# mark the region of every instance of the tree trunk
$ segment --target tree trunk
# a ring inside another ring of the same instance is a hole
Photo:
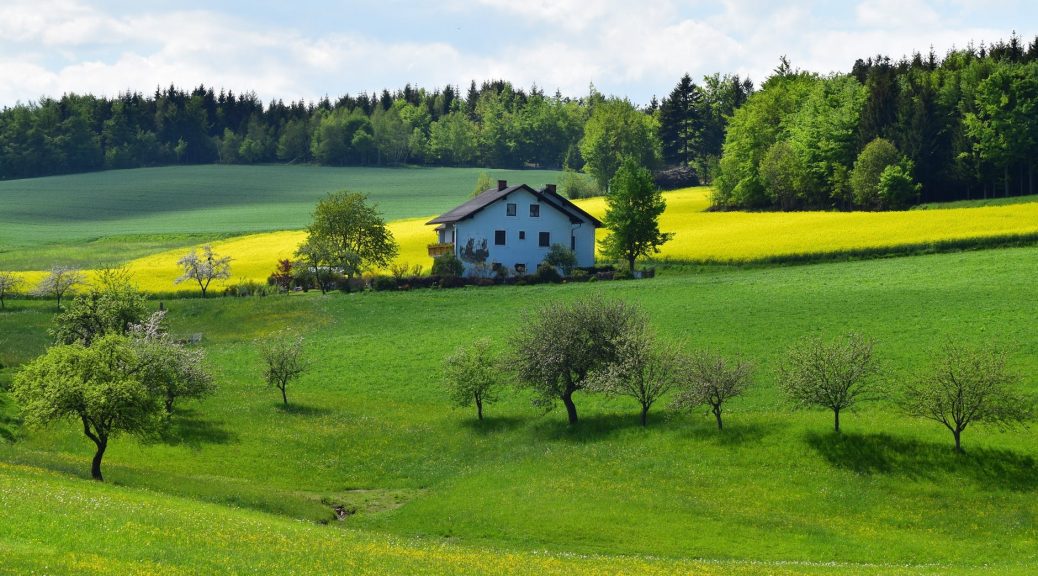
[[[955,451],[960,453],[963,452],[961,445],[961,430],[954,429],[952,430],[955,442]]]
[[[172,414],[174,409],[175,397],[172,393],[167,393],[165,400],[165,409],[167,414]]]
[[[840,421],[839,417],[840,413],[840,408],[834,408],[834,426],[835,432],[840,433]]]
[[[478,420],[483,421],[483,406],[481,398],[476,394],[475,401],[477,408],[477,414]]]
[[[578,417],[576,407],[572,400],[572,390],[568,390],[562,394],[562,399],[567,411],[569,425],[575,425],[578,421]]]
[[[647,415],[650,407],[646,405],[642,405],[640,422],[641,421],[641,426],[646,427],[647,425]]]
[[[633,276],[633,274],[635,270],[635,257],[633,254],[628,257],[629,270]]]
[[[286,392],[287,385],[282,385],[284,386],[279,386],[279,388],[282,394],[283,399],[283,403],[286,407],[288,405],[287,398],[287,390]]]
[[[722,414],[721,410],[720,405],[714,405],[712,411],[715,416],[717,425],[719,430],[723,430]]]
[[[96,442],[97,449],[91,463],[91,474],[93,479],[100,482],[103,482],[103,478],[101,468],[102,459],[107,447],[107,438]]]

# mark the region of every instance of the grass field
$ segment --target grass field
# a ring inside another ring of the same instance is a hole
[[[893,389],[924,364],[926,353],[947,336],[1004,343],[1030,394],[1038,394],[1038,335],[1034,330],[1038,248],[1016,248],[795,267],[713,271],[647,281],[393,293],[167,301],[175,332],[201,332],[221,390],[204,403],[188,403],[167,438],[149,444],[122,437],[109,448],[105,476],[118,487],[95,488],[86,478],[91,447],[72,424],[35,431],[20,428],[10,398],[0,397],[0,486],[7,490],[1,539],[16,567],[37,567],[42,560],[75,572],[89,561],[151,570],[156,557],[204,567],[196,526],[227,526],[207,535],[217,549],[236,549],[261,563],[285,549],[285,562],[326,572],[322,559],[300,558],[297,544],[361,559],[365,548],[392,571],[440,572],[492,570],[486,553],[531,572],[588,568],[589,573],[642,573],[644,561],[664,572],[777,573],[1033,573],[1038,567],[1038,430],[969,429],[964,436],[967,456],[952,454],[950,434],[933,424],[906,418],[889,400],[845,416],[843,436],[830,434],[830,414],[789,411],[777,391],[774,371],[788,343],[806,335],[832,336],[854,330],[873,336]],[[638,426],[635,407],[624,401],[583,395],[577,401],[583,422],[571,430],[560,413],[538,413],[525,393],[507,392],[481,425],[468,410],[450,409],[438,384],[440,360],[457,345],[486,334],[502,345],[524,313],[550,300],[568,300],[593,294],[622,299],[642,305],[664,337],[746,356],[756,363],[756,388],[730,408],[725,431],[719,435],[706,411],[683,415],[654,409],[647,430]],[[261,386],[254,340],[287,325],[305,332],[314,367],[289,393],[294,406],[282,410],[276,392]],[[13,366],[39,352],[45,344],[51,303],[21,301],[0,316],[1,362]],[[101,549],[63,527],[87,524],[116,540],[126,534],[150,543],[172,530],[169,542]],[[335,502],[357,508],[342,531],[289,520],[328,520]],[[45,558],[29,552],[36,542],[49,542]],[[72,502],[52,519],[49,502]],[[576,560],[570,554],[634,557]]]

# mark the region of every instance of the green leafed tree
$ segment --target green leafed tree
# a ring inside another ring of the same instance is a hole
[[[96,339],[107,334],[127,334],[131,327],[144,321],[147,314],[147,306],[144,294],[133,284],[131,274],[124,268],[110,268],[99,271],[94,282],[87,291],[76,296],[68,307],[55,316],[54,323],[51,333],[58,344],[70,344],[78,342],[88,346]]]
[[[894,145],[888,140],[881,138],[876,138],[863,148],[854,164],[850,182],[856,207],[868,210],[880,209],[884,207],[882,198],[879,191],[880,177],[887,167],[901,162],[903,158]]]
[[[816,338],[805,339],[790,349],[786,360],[779,370],[780,384],[796,407],[822,407],[833,411],[835,432],[840,432],[840,414],[856,406],[860,401],[870,399],[877,388],[875,376],[880,372],[873,353],[873,341],[852,333],[847,337],[829,342]]]
[[[636,400],[640,407],[640,422],[643,427],[647,425],[648,413],[652,406],[681,381],[681,366],[680,355],[674,346],[660,342],[645,324],[635,324],[618,336],[615,342],[615,358],[607,365],[591,374],[589,378],[589,389],[615,396],[626,396]]]
[[[638,309],[624,302],[589,299],[570,303],[556,303],[548,304],[526,319],[511,340],[512,353],[509,364],[515,367],[518,385],[535,393],[535,404],[548,409],[561,399],[566,408],[568,420],[572,426],[579,421],[573,394],[587,387],[590,374],[607,366],[617,359],[617,345],[622,335],[645,323],[644,317]]]
[[[601,188],[605,188],[626,158],[630,158],[640,165],[653,168],[659,163],[661,146],[655,118],[638,110],[629,100],[612,98],[595,104],[585,127],[584,136],[580,144],[580,152],[585,161],[584,169],[594,177]]]
[[[366,195],[343,190],[329,195],[318,203],[313,214],[313,220],[307,230],[308,234],[306,244],[315,248],[312,254],[305,255],[320,266],[337,268],[348,277],[352,277],[371,267],[387,267],[398,254],[398,248],[393,236],[376,207],[368,203]]]
[[[636,259],[659,252],[659,247],[671,238],[672,234],[661,232],[659,228],[659,218],[666,208],[662,194],[654,183],[651,172],[638,164],[636,160],[627,158],[610,182],[610,193],[607,197],[607,206],[604,222],[611,234],[599,242],[606,257],[626,262],[633,272]]]
[[[463,346],[458,348],[444,360],[444,383],[452,403],[460,407],[475,405],[478,419],[483,420],[484,405],[496,400],[498,387],[501,379],[498,363],[489,340],[484,338],[477,340],[467,347]]]
[[[140,361],[129,339],[120,335],[106,335],[88,347],[78,343],[51,347],[41,356],[27,363],[15,377],[13,390],[28,424],[42,426],[56,421],[71,420],[81,424],[83,432],[96,446],[91,466],[91,475],[97,481],[103,480],[101,464],[110,440],[120,433],[147,435],[156,431],[161,422],[161,406],[141,377]]]
[[[260,353],[264,363],[263,377],[267,384],[276,388],[281,392],[284,406],[288,406],[287,393],[287,387],[294,380],[298,379],[307,368],[307,364],[304,353],[302,336],[285,332],[273,335],[260,345]]]
[[[1024,423],[1034,418],[1033,403],[1019,393],[1019,377],[1007,369],[1005,353],[995,349],[972,346],[957,342],[949,342],[935,355],[928,370],[909,384],[904,394],[904,404],[909,414],[939,423],[948,429],[954,437],[955,450],[961,453],[961,434],[971,424],[986,424],[1006,428]]]
[[[671,405],[676,409],[689,409],[703,405],[709,405],[715,417],[718,429],[723,430],[722,414],[724,407],[731,399],[743,394],[751,383],[752,368],[749,363],[739,360],[730,360],[716,353],[701,350],[683,360],[680,389]]]

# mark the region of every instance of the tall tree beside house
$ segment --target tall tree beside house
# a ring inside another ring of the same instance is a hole
[[[673,234],[661,232],[659,228],[659,218],[666,208],[662,194],[654,182],[650,171],[629,158],[625,160],[610,183],[610,193],[606,198],[607,205],[604,224],[612,233],[600,242],[603,253],[612,259],[626,261],[630,270],[634,272],[636,259],[659,252],[659,247],[671,238]]]
[[[313,214],[313,220],[307,231],[306,245],[323,247],[313,265],[339,268],[346,277],[352,277],[371,267],[386,267],[398,253],[398,248],[392,233],[375,206],[368,203],[366,195],[343,190],[329,195],[318,203]]]

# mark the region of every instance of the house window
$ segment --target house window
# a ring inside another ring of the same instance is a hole
[[[531,204],[530,207],[530,217],[539,217],[539,204]]]
[[[517,212],[517,205],[514,203],[507,203],[506,206],[506,212],[507,216],[516,216]]]
[[[495,233],[495,242],[494,240],[495,245],[500,245],[502,246],[506,244],[506,231],[502,230],[496,230]]]
[[[550,247],[550,232],[539,232],[539,247]]]
[[[518,239],[521,240],[525,240],[526,236],[525,231],[519,231],[518,234]]]

